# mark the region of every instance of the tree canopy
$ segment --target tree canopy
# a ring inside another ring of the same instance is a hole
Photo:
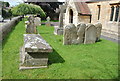
[[[1,4],[2,2],[2,6],[7,7],[11,6],[10,5],[9,2],[0,1]]]
[[[34,14],[42,16],[40,17],[45,17],[47,15],[45,13],[40,6],[35,5],[31,4],[27,4],[24,3],[20,4],[17,6],[12,8],[12,10],[11,10],[13,15],[17,15],[15,16],[21,15]]]

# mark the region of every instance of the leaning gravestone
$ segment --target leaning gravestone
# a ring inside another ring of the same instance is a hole
[[[97,35],[96,40],[97,41],[101,40],[100,39],[102,27],[102,24],[101,23],[97,23],[96,25],[95,23],[95,26],[97,30],[96,37]]]
[[[77,25],[77,31],[78,29],[77,33],[78,39],[77,37],[78,44],[80,44],[84,42],[85,30],[86,26],[87,25],[82,23]]]
[[[86,29],[85,30],[85,37],[84,44],[90,44],[95,43],[96,39],[96,27],[92,24],[88,24]]]
[[[25,69],[30,69],[39,68],[43,68],[47,67],[48,59],[48,53],[52,52],[52,49],[50,45],[38,34],[24,34],[24,46],[21,48],[20,53],[20,70]]]
[[[27,24],[26,33],[31,34],[36,34],[37,32],[36,26],[34,22],[34,17],[32,16],[31,15],[28,19],[29,23]]]
[[[64,30],[63,43],[64,45],[77,44],[77,33],[75,25],[71,23],[69,23],[69,24],[65,26]]]
[[[41,26],[41,18],[37,17],[36,16],[34,21],[36,26]]]
[[[46,25],[47,26],[51,26],[50,17],[49,16],[45,19],[47,20]]]

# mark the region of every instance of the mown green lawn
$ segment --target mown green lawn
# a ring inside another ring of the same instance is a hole
[[[39,69],[25,70],[19,71],[19,52],[20,48],[23,44],[23,35],[25,32],[24,21],[21,21],[6,38],[3,42],[2,53],[2,65],[3,75],[3,79],[116,79],[118,76],[118,44],[107,40],[101,39],[101,41],[94,44],[84,45],[85,44],[77,45],[63,45],[62,42],[63,39],[62,36],[57,36],[53,34],[54,28],[52,27],[46,27],[44,26],[38,27],[38,31],[43,38],[51,45],[54,50],[52,54],[51,52],[49,55],[49,63],[48,68]]]

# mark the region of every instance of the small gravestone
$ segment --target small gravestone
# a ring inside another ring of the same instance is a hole
[[[45,19],[47,20],[46,25],[47,26],[51,26],[50,17],[49,16]]]
[[[96,35],[97,31],[96,33],[96,27],[92,24],[88,24],[86,29],[85,30],[85,37],[84,44],[90,44],[95,43],[96,39]]]
[[[32,16],[31,15],[28,19],[29,23],[27,24],[26,33],[31,34],[36,34],[37,32],[36,26],[34,21],[34,17]]]
[[[95,26],[97,30],[96,37],[97,35],[96,40],[97,41],[101,40],[100,39],[102,27],[102,24],[101,23],[97,23],[96,25],[95,23]]]
[[[77,33],[78,39],[77,37],[78,44],[80,44],[84,42],[85,31],[86,25],[87,24],[78,24],[77,27],[77,31],[78,29]]]
[[[63,43],[64,45],[77,44],[77,33],[76,28],[74,24],[70,23],[71,24],[66,25],[64,29]]]
[[[63,35],[63,28],[57,27],[59,26],[54,26],[54,34],[57,35]]]
[[[37,17],[36,16],[34,21],[36,26],[41,26],[41,18]]]
[[[20,70],[25,69],[30,69],[39,68],[43,68],[47,67],[48,61],[48,55],[51,51],[52,53],[52,49],[50,45],[38,34],[24,34],[24,46],[21,48],[20,53]]]
[[[25,21],[25,28],[26,30],[28,23],[29,25],[29,21]]]

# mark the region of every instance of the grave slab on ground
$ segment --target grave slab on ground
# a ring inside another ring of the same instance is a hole
[[[30,69],[39,68],[43,68],[47,67],[48,61],[48,54],[53,51],[51,46],[38,34],[24,34],[24,45],[20,50],[20,63],[21,61],[20,66],[19,70],[20,68],[20,70],[25,69]]]

